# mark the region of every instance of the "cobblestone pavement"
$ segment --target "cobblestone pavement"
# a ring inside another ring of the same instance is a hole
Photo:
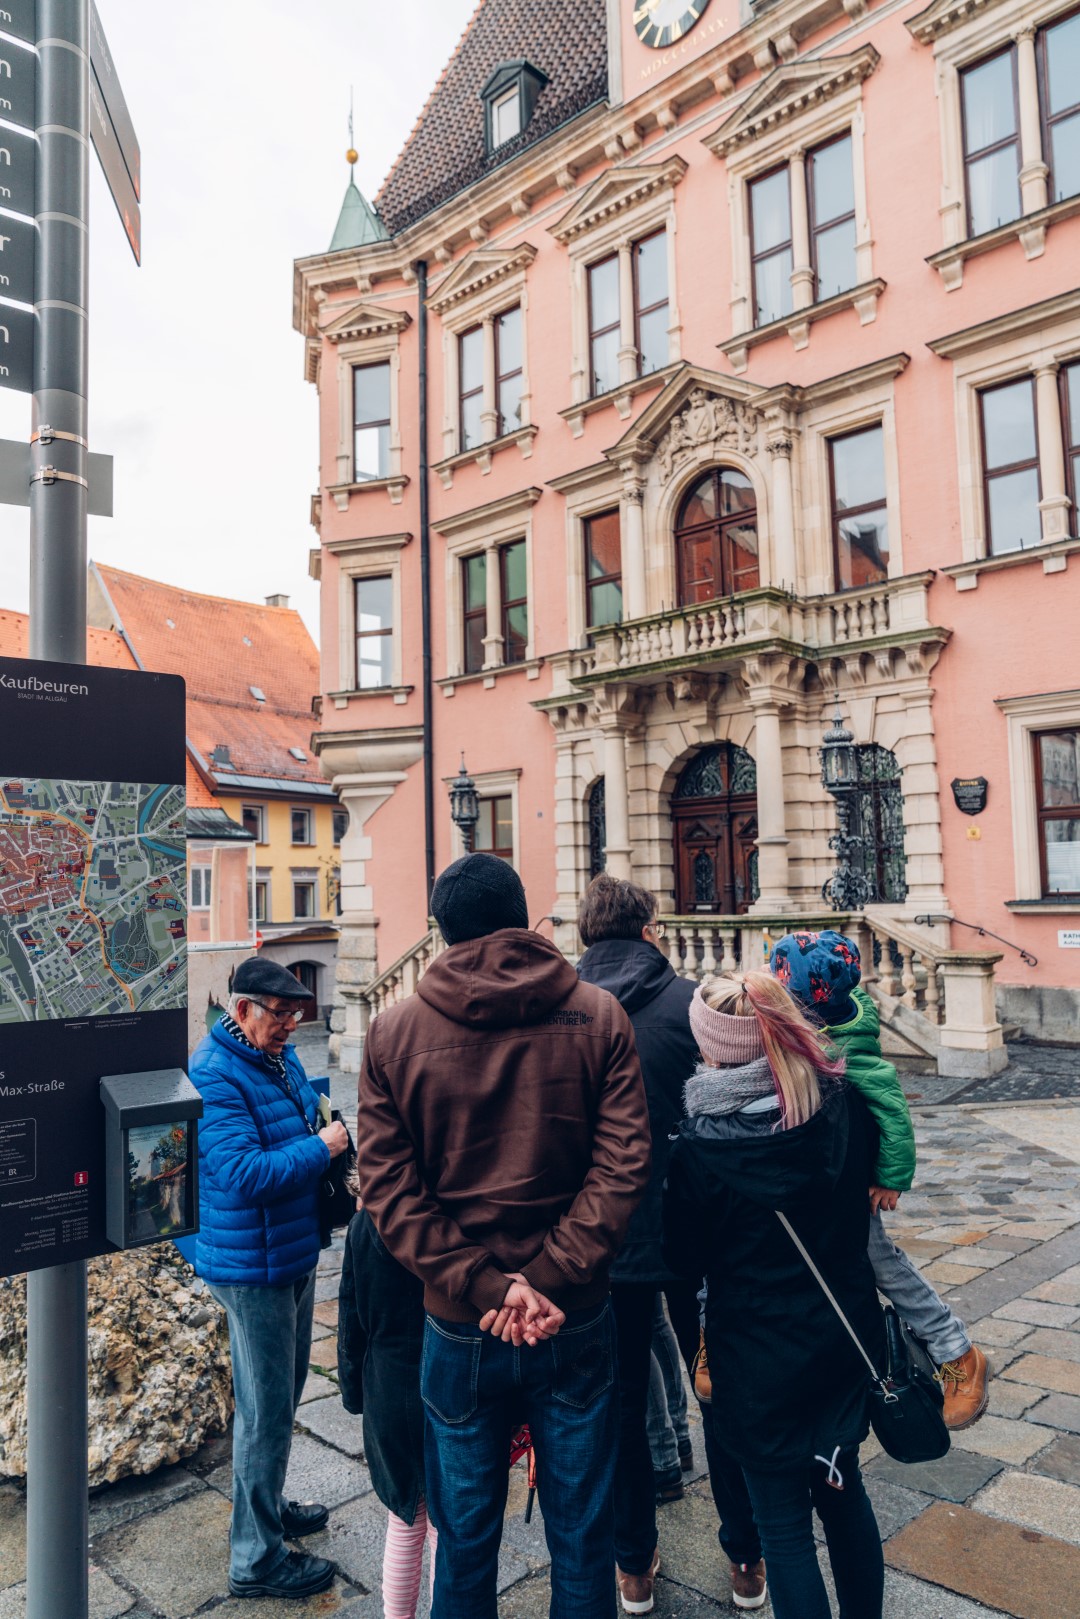
[[[939,1463],[907,1468],[883,1456],[872,1439],[863,1450],[866,1475],[886,1549],[886,1619],[970,1619],[1003,1614],[1019,1619],[1066,1619],[1080,1611],[1080,1200],[1080,1106],[1070,1102],[992,1105],[915,1105],[921,1167],[916,1187],[889,1218],[892,1231],[960,1313],[993,1362],[990,1411]],[[378,1619],[383,1510],[369,1487],[359,1420],[344,1414],[334,1381],[339,1244],[321,1264],[311,1375],[297,1419],[288,1494],[324,1500],[332,1509],[328,1530],[303,1544],[334,1558],[342,1571],[332,1590],[305,1603],[237,1601],[226,1596],[226,1550],[230,1484],[229,1441],[214,1439],[185,1464],[96,1493],[91,1506],[92,1619],[180,1619],[212,1613],[217,1619],[285,1619],[286,1615]],[[694,1431],[696,1464],[684,1500],[658,1510],[662,1564],[655,1612],[664,1619],[733,1615],[726,1565],[720,1555],[697,1426]],[[524,1479],[520,1465],[513,1473],[500,1572],[500,1619],[542,1619],[548,1608],[547,1555],[539,1513],[524,1525]],[[18,1486],[0,1486],[0,1619],[21,1619],[25,1611],[24,1496]],[[313,1073],[319,1065],[314,1036],[303,1051]]]

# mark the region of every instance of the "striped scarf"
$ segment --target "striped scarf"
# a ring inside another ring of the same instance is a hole
[[[221,1026],[224,1032],[248,1049],[256,1052],[280,1079],[287,1081],[287,1067],[283,1055],[273,1055],[260,1049],[249,1040],[235,1020],[228,1014],[224,1014],[221,1020]]]

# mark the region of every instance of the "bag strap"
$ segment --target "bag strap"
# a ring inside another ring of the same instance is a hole
[[[888,1384],[878,1371],[821,1272],[789,1220],[780,1210],[774,1210],[778,1219],[786,1231],[822,1290],[868,1368],[873,1382],[880,1386],[883,1392],[888,1393]]]

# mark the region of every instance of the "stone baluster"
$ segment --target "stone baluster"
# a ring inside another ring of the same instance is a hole
[[[698,962],[695,932],[694,928],[686,928],[684,932],[684,951],[683,976],[695,980],[698,976]]]
[[[912,946],[900,943],[899,948],[902,966],[901,971],[901,980],[903,991],[902,998],[903,1004],[913,1010],[917,1008],[916,978],[913,959],[914,952]]]
[[[701,963],[701,971],[703,976],[711,976],[717,972],[717,960],[715,952],[716,929],[710,924],[702,928],[701,933],[703,948]]]
[[[659,627],[660,647],[661,658],[671,658],[673,651],[671,623],[665,619],[660,621]]]
[[[873,954],[874,935],[865,920],[860,917],[851,930],[859,950],[861,962],[861,983],[867,988],[878,979],[878,973],[874,963]]]
[[[889,600],[887,593],[874,597],[874,635],[883,635],[887,633],[890,627]]]
[[[881,953],[879,979],[879,986],[882,993],[891,998],[895,998],[897,985],[891,951],[892,942],[887,935],[880,934],[875,929],[873,935],[880,946]]]
[[[733,927],[725,927],[721,929],[722,957],[720,965],[721,972],[726,974],[735,971],[737,964],[735,945],[737,934],[737,929]]]
[[[936,962],[931,957],[924,957],[924,963],[926,970],[925,1001],[925,1014],[931,1023],[937,1024],[941,1021],[940,990],[938,979],[938,970]]]
[[[681,975],[683,971],[683,959],[681,934],[676,924],[672,923],[668,925],[666,942],[668,946],[667,954],[669,962],[677,975]]]

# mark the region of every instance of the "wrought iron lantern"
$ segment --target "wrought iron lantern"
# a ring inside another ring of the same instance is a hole
[[[472,853],[476,826],[479,818],[479,799],[475,782],[467,773],[463,754],[459,772],[450,789],[451,819],[461,832],[466,852]]]
[[[852,732],[845,727],[838,706],[831,728],[825,732],[820,753],[822,783],[837,803],[838,830],[829,840],[829,847],[838,857],[837,869],[822,887],[822,897],[837,911],[860,910],[872,897],[872,884],[864,869],[865,840],[853,832],[851,825],[858,779],[858,753]]]

